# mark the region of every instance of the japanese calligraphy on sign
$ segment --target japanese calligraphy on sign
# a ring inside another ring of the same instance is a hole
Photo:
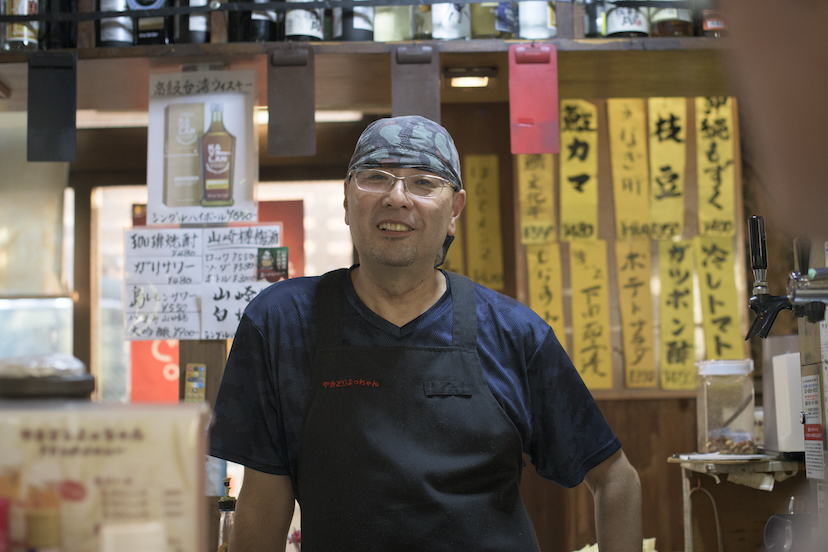
[[[126,252],[125,279],[125,331],[127,340],[177,339],[181,340],[222,339],[234,336],[242,310],[253,297],[271,283],[259,278],[258,254],[261,247],[278,247],[281,242],[281,224],[210,228],[148,228],[132,229],[125,232]]]
[[[613,388],[610,330],[610,324],[606,242],[602,240],[572,242],[570,246],[570,279],[572,290],[573,341],[572,360],[589,390]]]
[[[651,388],[656,386],[656,372],[653,336],[653,315],[650,283],[651,271],[650,239],[642,240],[617,240],[616,245],[616,268],[622,327],[623,349],[625,368],[625,386],[631,388]]]
[[[596,106],[584,100],[563,100],[560,109],[561,118],[560,187],[560,241],[569,241],[579,239],[597,239],[598,231],[598,115]]]
[[[659,273],[661,285],[660,300],[660,374],[661,388],[665,390],[693,390],[696,385],[694,324],[694,287],[693,283],[694,265],[694,249],[691,241],[660,241],[658,245]]]
[[[551,243],[542,245],[530,245],[526,246],[529,302],[529,307],[545,320],[552,328],[562,346],[566,349],[565,330],[565,322],[563,312],[563,303],[562,280],[560,256],[560,247],[558,243]]]
[[[516,156],[519,194],[520,228],[520,238],[522,244],[538,244],[549,243],[557,240],[555,218],[555,201],[553,185],[554,158],[552,154],[522,154]]]
[[[706,359],[737,359],[744,358],[743,342],[738,305],[739,298],[736,290],[734,248],[733,239],[728,237],[694,237],[695,255],[700,289],[706,352]]]
[[[697,97],[695,101],[696,123],[696,135],[699,236],[735,236],[735,164],[734,153],[733,98],[727,97]]]
[[[500,192],[498,159],[497,155],[467,155],[464,160],[466,171],[465,184],[467,195],[466,211],[467,215],[467,257],[468,276],[476,282],[496,290],[502,289],[504,281],[503,253],[500,208]]]
[[[178,73],[150,74],[150,83],[147,166],[147,184],[148,188],[147,221],[149,225],[255,222],[258,218],[252,190],[258,173],[253,110],[255,98],[255,72],[251,70],[240,71],[205,71]]]
[[[686,100],[682,98],[648,98],[649,126],[650,203],[651,239],[666,239],[682,235],[684,222],[685,178],[686,152]]]
[[[651,233],[649,210],[649,169],[647,153],[647,128],[645,124],[644,99],[607,99],[610,148],[616,228],[616,239],[623,239],[649,237]]]

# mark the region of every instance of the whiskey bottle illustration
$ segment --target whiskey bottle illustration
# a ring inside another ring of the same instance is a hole
[[[201,139],[201,150],[203,165],[203,192],[201,203],[203,207],[224,206],[233,205],[233,184],[235,157],[235,137],[226,130],[223,123],[223,104],[212,104],[211,109],[212,116],[210,128]]]

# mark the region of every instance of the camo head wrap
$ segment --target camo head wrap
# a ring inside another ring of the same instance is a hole
[[[404,116],[377,120],[370,124],[359,138],[348,168],[349,175],[354,169],[377,168],[410,168],[421,169],[438,175],[452,182],[455,191],[462,189],[459,157],[453,139],[443,127],[436,123],[420,116]]]

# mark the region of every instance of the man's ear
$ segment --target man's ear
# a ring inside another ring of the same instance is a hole
[[[458,219],[464,208],[466,201],[466,191],[461,189],[461,190],[455,193],[452,204],[452,216],[449,224],[448,235],[454,235],[456,230],[456,224]]]
[[[345,211],[344,220],[346,225],[349,225],[348,206],[348,192],[349,180],[345,178],[344,183],[344,199],[343,204]]]

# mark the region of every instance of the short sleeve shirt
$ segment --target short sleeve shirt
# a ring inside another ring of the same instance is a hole
[[[616,452],[621,446],[549,325],[522,303],[474,283],[478,327],[477,348],[484,377],[495,398],[515,425],[524,451],[541,476],[570,488],[580,483],[588,471]],[[216,402],[210,433],[210,454],[267,473],[291,476],[295,489],[302,425],[316,341],[315,294],[319,277],[294,278],[271,285],[252,301],[243,315],[234,340]],[[400,328],[375,314],[359,299],[349,278],[344,278],[342,314],[343,346],[406,346],[450,347],[453,323],[451,294],[448,290],[427,312]]]

